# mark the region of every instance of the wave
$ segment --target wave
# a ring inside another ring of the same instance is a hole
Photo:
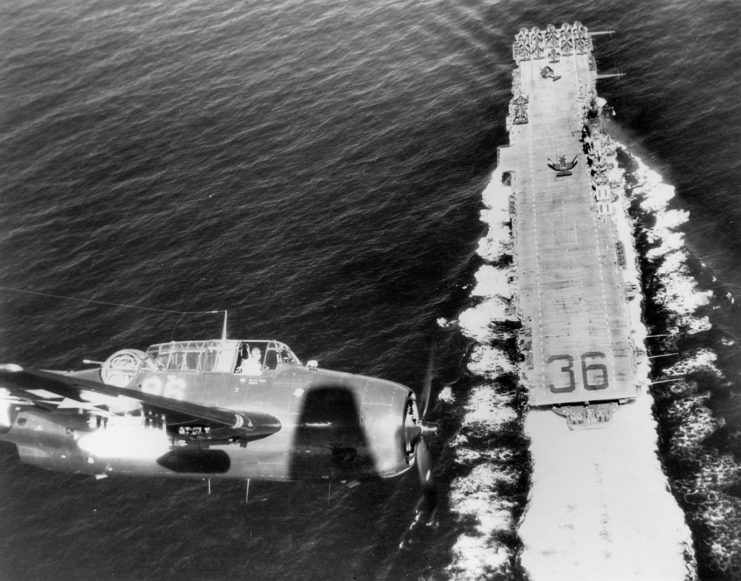
[[[453,323],[440,319],[439,324],[446,326],[456,325],[472,344],[467,360],[468,371],[474,376],[473,386],[462,397],[463,416],[460,430],[451,443],[457,475],[450,484],[451,510],[464,531],[456,540],[447,574],[457,579],[510,578],[523,575],[518,561],[522,546],[516,531],[519,519],[526,505],[530,474],[528,443],[523,431],[526,397],[519,383],[515,332],[519,325],[513,309],[512,239],[509,224],[508,202],[511,190],[503,181],[501,172],[495,171],[482,196],[485,207],[481,212],[481,220],[488,225],[488,231],[480,241],[477,252],[483,263],[475,274],[475,283],[470,291],[472,305],[460,313]],[[445,388],[439,398],[452,403],[455,397],[450,388]]]
[[[711,326],[708,317],[694,315],[699,308],[708,304],[713,294],[711,290],[699,291],[697,281],[691,273],[688,262],[689,257],[684,234],[680,229],[689,219],[689,211],[671,208],[670,205],[676,194],[673,187],[663,182],[660,175],[646,166],[639,158],[631,156],[637,167],[632,173],[635,181],[632,186],[632,197],[638,201],[642,214],[653,218],[653,223],[645,232],[649,247],[645,250],[645,260],[654,265],[661,284],[653,296],[653,300],[664,306],[672,313],[675,324],[690,333],[696,333],[709,330]]]
[[[711,410],[712,397],[728,390],[729,383],[719,362],[717,347],[729,348],[736,344],[733,339],[722,334],[716,345],[712,320],[720,317],[721,301],[735,302],[732,293],[720,296],[712,290],[701,288],[700,278],[706,275],[705,265],[693,266],[694,257],[687,246],[682,228],[691,227],[689,211],[671,207],[676,191],[663,181],[660,175],[623,147],[621,151],[639,239],[643,240],[642,257],[647,289],[647,315],[652,319],[653,333],[665,336],[653,344],[655,381],[652,391],[656,400],[655,412],[662,431],[662,455],[669,474],[672,490],[685,512],[688,523],[693,533],[700,578],[741,579],[741,539],[737,536],[741,526],[741,504],[738,475],[741,467],[733,454],[723,450],[716,441],[725,427],[725,419]],[[666,359],[677,352],[679,359]]]

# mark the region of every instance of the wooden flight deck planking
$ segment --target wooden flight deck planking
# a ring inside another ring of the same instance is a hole
[[[510,124],[510,146],[500,148],[498,165],[503,174],[510,174],[514,198],[512,222],[518,289],[518,309],[523,325],[523,336],[532,336],[523,371],[530,391],[530,404],[534,406],[613,400],[636,397],[635,362],[625,285],[616,252],[617,232],[611,216],[599,214],[581,138],[589,102],[595,94],[596,72],[590,50],[580,54],[575,51],[570,55],[560,55],[558,62],[543,58],[520,58],[514,74],[514,97],[527,97],[527,123]],[[555,164],[562,154],[569,163],[578,154],[578,163],[571,171],[573,175],[560,177],[547,165],[550,158]],[[540,73],[548,65],[559,79],[545,78]]]

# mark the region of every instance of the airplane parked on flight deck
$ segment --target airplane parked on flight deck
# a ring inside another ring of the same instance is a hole
[[[548,157],[548,167],[557,172],[556,177],[564,177],[572,175],[571,170],[577,165],[578,157],[578,153],[571,162],[566,162],[566,155],[558,155],[558,164],[556,164]]]

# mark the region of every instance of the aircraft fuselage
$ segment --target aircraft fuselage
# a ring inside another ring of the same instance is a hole
[[[279,362],[271,369],[266,367],[257,375],[242,375],[232,369],[210,372],[199,369],[169,369],[165,366],[138,369],[120,395],[101,380],[102,368],[58,374],[61,382],[81,384],[78,400],[63,396],[52,380],[29,389],[27,377],[18,397],[12,384],[13,374],[3,371],[0,384],[10,394],[0,402],[0,439],[16,443],[21,461],[49,469],[98,475],[123,474],[277,480],[346,480],[394,476],[408,470],[414,461],[413,441],[419,421],[413,391],[400,384],[366,376],[306,367],[296,362]],[[176,409],[179,404],[232,410],[250,424],[239,428],[215,424]],[[251,423],[263,422],[270,418],[270,427],[250,437]],[[176,402],[166,410],[148,402],[162,400]],[[96,382],[103,392],[94,391]],[[32,394],[36,399],[23,399]]]

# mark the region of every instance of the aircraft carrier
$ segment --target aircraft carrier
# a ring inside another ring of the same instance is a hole
[[[637,300],[636,266],[626,259],[626,243],[632,251],[632,242],[621,235],[620,220],[627,221],[614,145],[602,129],[605,101],[596,94],[597,69],[592,51],[592,35],[580,22],[555,27],[523,29],[516,35],[513,52],[515,62],[508,124],[510,145],[498,150],[498,168],[511,191],[509,206],[513,234],[516,280],[515,309],[522,326],[519,336],[520,350],[525,358],[520,373],[529,390],[529,405],[536,407],[548,406],[567,418],[570,427],[594,427],[609,421],[618,404],[637,397],[636,360],[643,348],[635,346],[629,303]]]
[[[493,200],[499,217],[511,219],[513,268],[508,269],[513,293],[508,309],[500,309],[508,321],[519,320],[518,341],[522,360],[518,366],[522,384],[527,386],[530,408],[523,418],[532,467],[527,507],[517,529],[523,545],[520,563],[533,580],[647,579],[693,579],[692,539],[683,514],[672,495],[657,454],[658,439],[648,383],[650,367],[644,344],[647,331],[641,320],[640,277],[622,171],[617,163],[616,145],[607,134],[612,113],[596,92],[597,74],[592,41],[596,35],[577,23],[521,30],[515,37],[512,95],[507,121],[511,145],[499,149]],[[507,250],[509,241],[502,240],[501,248]]]

